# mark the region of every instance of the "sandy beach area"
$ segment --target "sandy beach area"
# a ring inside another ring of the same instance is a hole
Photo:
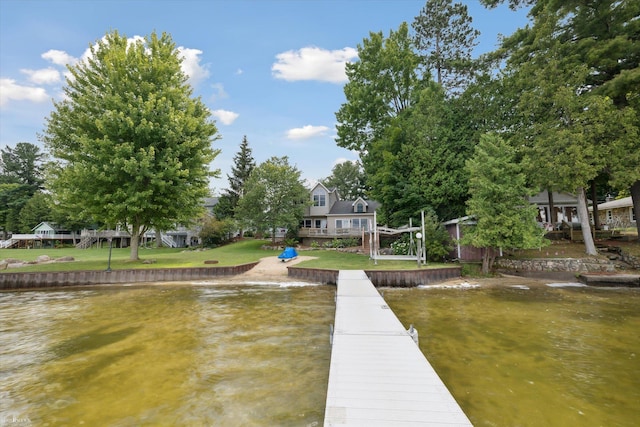
[[[222,280],[226,283],[269,282],[300,282],[300,279],[288,277],[287,267],[316,258],[311,256],[300,256],[287,262],[283,262],[275,256],[261,258],[257,265],[250,270],[242,274],[234,276],[227,276]],[[516,276],[503,275],[499,276],[486,278],[458,278],[436,283],[426,286],[455,287],[462,287],[523,286],[531,287],[538,286],[544,286],[551,283],[566,282],[566,280],[560,280],[552,278],[532,278]]]

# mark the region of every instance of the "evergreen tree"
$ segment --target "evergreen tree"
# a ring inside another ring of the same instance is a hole
[[[472,27],[472,18],[468,15],[467,6],[461,3],[455,3],[451,0],[427,0],[426,4],[413,22],[412,26],[416,33],[415,39],[417,48],[422,54],[423,61],[426,68],[435,74],[436,81],[449,92],[459,89],[469,81],[474,69],[471,53],[473,49],[478,43],[474,40],[481,34]]]
[[[227,175],[230,187],[225,193],[221,195],[218,202],[214,208],[214,216],[220,220],[236,218],[236,208],[240,199],[245,194],[245,185],[256,165],[245,134],[240,145],[240,149],[234,157],[234,164],[231,175]],[[242,227],[240,229],[240,237],[243,237],[244,231]]]
[[[632,0],[510,0],[510,6],[515,7],[533,5],[530,11],[533,22],[531,26],[520,30],[504,40],[501,51],[507,54],[510,70],[519,70],[518,94],[529,94],[538,99],[528,103],[530,107],[538,104],[537,115],[524,114],[526,128],[531,120],[539,124],[546,122],[549,129],[566,129],[566,125],[576,125],[575,134],[579,133],[579,124],[558,115],[555,124],[549,122],[550,118],[545,112],[558,112],[558,109],[548,108],[550,98],[558,99],[555,88],[572,87],[573,92],[565,95],[584,98],[591,96],[596,98],[576,100],[574,112],[595,125],[605,126],[609,131],[602,133],[597,143],[606,147],[599,152],[607,158],[604,165],[588,178],[591,182],[604,176],[609,177],[609,184],[619,190],[630,190],[636,210],[640,208],[640,143],[637,137],[640,121],[637,100],[640,96],[640,3]],[[607,125],[595,113],[596,107],[590,111],[580,111],[578,104],[589,105],[593,103],[603,108],[604,103],[610,103],[618,109],[619,117]],[[595,247],[589,243],[590,237],[585,235],[588,253],[595,253]],[[494,6],[501,0],[482,0],[485,5]],[[623,126],[627,137],[620,137],[620,130]],[[615,126],[615,120],[620,120],[622,126]],[[583,226],[583,234],[590,228]]]
[[[249,146],[246,135],[245,135],[240,145],[240,150],[234,157],[234,166],[232,166],[232,175],[228,175],[229,185],[230,185],[229,192],[238,199],[244,195],[245,191],[245,184],[256,165],[253,157],[251,148]]]
[[[0,182],[9,183],[13,182],[30,186],[34,192],[42,188],[43,182],[43,171],[46,155],[40,151],[40,148],[36,145],[24,142],[20,142],[13,148],[7,146],[0,151]]]
[[[469,176],[469,188],[470,198],[467,203],[467,215],[475,217],[477,224],[467,228],[461,243],[484,249],[482,272],[487,274],[492,267],[495,256],[494,249],[527,249],[541,247],[544,243],[544,229],[536,224],[537,207],[528,203],[527,197],[537,192],[527,187],[525,174],[515,160],[515,150],[496,135],[487,134],[482,136],[472,158],[465,163]]]
[[[35,194],[42,188],[44,180],[43,173],[46,156],[36,145],[20,141],[14,148],[7,146],[0,151],[0,230],[6,239],[6,232],[17,232],[24,229],[21,223],[21,211],[31,198]]]

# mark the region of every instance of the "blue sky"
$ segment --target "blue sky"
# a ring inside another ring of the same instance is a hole
[[[212,180],[211,187],[215,195],[228,186],[227,176],[242,138],[246,135],[257,164],[273,156],[287,156],[307,180],[312,181],[328,176],[336,162],[358,159],[356,154],[335,145],[335,113],[344,101],[344,62],[357,60],[355,49],[369,33],[381,31],[386,35],[405,21],[411,24],[426,2],[421,0],[181,0],[129,1],[107,0],[64,1],[52,0],[0,0],[0,147],[14,147],[19,141],[41,145],[37,135],[43,131],[45,119],[52,109],[52,99],[60,99],[66,64],[79,60],[90,45],[113,29],[129,37],[149,35],[153,31],[169,33],[186,58],[183,66],[195,90],[213,113],[221,138],[213,146],[223,151],[212,163],[212,169],[221,169],[221,178]],[[509,35],[527,23],[526,12],[512,12],[505,6],[489,10],[484,8],[475,0],[466,0],[474,25],[481,33],[476,55],[497,48],[499,34]]]

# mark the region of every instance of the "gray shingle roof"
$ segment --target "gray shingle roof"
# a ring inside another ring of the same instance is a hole
[[[350,200],[346,201],[337,201],[331,208],[328,215],[335,215],[358,214],[354,212],[354,200]],[[371,200],[365,200],[368,206],[365,213],[371,214],[380,206],[379,202]]]

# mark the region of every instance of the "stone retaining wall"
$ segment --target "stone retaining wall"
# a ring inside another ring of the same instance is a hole
[[[434,268],[428,268],[409,270],[365,270],[366,274],[374,285],[378,287],[382,286],[387,287],[411,287],[444,281],[461,277],[461,267]],[[288,268],[288,277],[326,284],[336,284],[339,270],[324,269],[304,268],[292,266]]]
[[[255,262],[236,266],[153,269],[133,269],[104,271],[77,271],[55,272],[36,272],[0,273],[0,290],[46,288],[72,286],[107,284],[117,284],[147,282],[181,281],[211,279],[217,277],[237,275],[246,272],[259,263]]]
[[[505,258],[497,258],[494,265],[498,268],[526,272],[613,272],[616,270],[614,264],[608,260],[597,258],[564,258],[542,259],[533,259],[517,260]]]

